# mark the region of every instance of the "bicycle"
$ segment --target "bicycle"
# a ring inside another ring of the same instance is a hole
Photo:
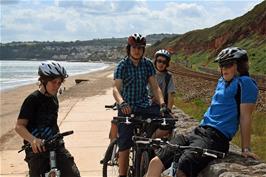
[[[224,158],[226,155],[226,153],[221,152],[214,150],[202,148],[194,146],[186,146],[175,144],[170,143],[168,140],[164,139],[154,139],[142,137],[134,136],[133,138],[136,143],[144,145],[144,146],[161,148],[168,147],[175,152],[174,154],[174,158],[169,169],[165,170],[162,174],[162,176],[173,177],[177,176],[176,175],[177,166],[179,158],[179,152],[184,150],[189,149],[193,151],[195,153],[199,154],[203,156],[207,156],[215,158]]]
[[[60,145],[60,141],[62,141],[64,136],[67,136],[73,134],[73,131],[66,131],[68,132],[59,133],[55,134],[55,135],[48,139],[43,141],[43,145],[45,148],[45,149],[49,151],[49,160],[50,170],[44,174],[39,175],[41,176],[46,177],[60,177],[61,174],[59,169],[57,169],[56,152],[56,150],[59,143]],[[31,148],[31,147],[30,143],[26,143],[28,144],[23,145],[21,149],[17,152],[19,153],[25,150],[30,150]]]
[[[177,121],[177,119],[171,118],[150,118],[144,119],[143,120],[141,116],[136,116],[136,117],[132,115],[133,116],[125,117],[121,116],[113,117],[113,118],[112,122],[118,124],[118,123],[133,124],[134,128],[133,134],[136,135],[146,137],[151,137],[151,136],[153,132],[148,132],[149,127],[155,124],[163,126],[169,125],[171,123]],[[130,153],[130,160],[129,165],[128,172],[127,176],[133,177],[141,177],[145,174],[148,167],[149,161],[151,158],[151,149],[147,149],[140,146],[134,143],[134,146],[131,148]],[[112,176],[118,176],[118,150],[117,139],[114,139],[109,145],[106,151],[104,158],[101,162],[102,165],[103,163],[103,177]],[[108,106],[109,109],[112,106]]]

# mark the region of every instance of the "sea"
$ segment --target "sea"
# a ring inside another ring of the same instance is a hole
[[[0,60],[0,66],[1,70],[0,77],[0,91],[3,91],[12,89],[17,87],[34,83],[36,83],[38,79],[38,67],[41,62],[42,61],[31,61],[9,60]],[[65,67],[69,76],[88,73],[95,71],[102,70],[108,67],[110,64],[105,63],[101,62],[74,62],[60,61],[59,63]]]

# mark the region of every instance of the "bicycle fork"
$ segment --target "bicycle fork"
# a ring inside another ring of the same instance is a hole
[[[50,163],[50,171],[46,173],[45,172],[45,177],[60,177],[60,172],[56,167],[56,155],[55,151],[50,151],[49,155]]]

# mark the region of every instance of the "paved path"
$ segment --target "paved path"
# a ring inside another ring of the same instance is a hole
[[[83,177],[96,177],[101,176],[101,172],[102,166],[98,163],[102,157],[109,142],[108,135],[111,118],[117,113],[114,111],[106,111],[104,107],[105,104],[111,104],[115,101],[113,100],[111,88],[104,95],[100,95],[78,99],[72,99],[64,101],[60,105],[59,119],[61,132],[70,130],[74,130],[74,134],[65,138],[66,146],[75,158],[76,163]],[[24,153],[17,154],[17,152],[21,144],[20,137],[16,136],[6,144],[6,148],[1,149],[1,160],[0,164],[1,168],[0,175],[2,177],[24,177],[27,173],[27,167],[25,162],[23,161]]]

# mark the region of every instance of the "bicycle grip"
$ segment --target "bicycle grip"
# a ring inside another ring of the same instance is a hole
[[[62,133],[61,132],[61,136],[66,136],[70,135],[74,133],[74,131],[67,131]]]

